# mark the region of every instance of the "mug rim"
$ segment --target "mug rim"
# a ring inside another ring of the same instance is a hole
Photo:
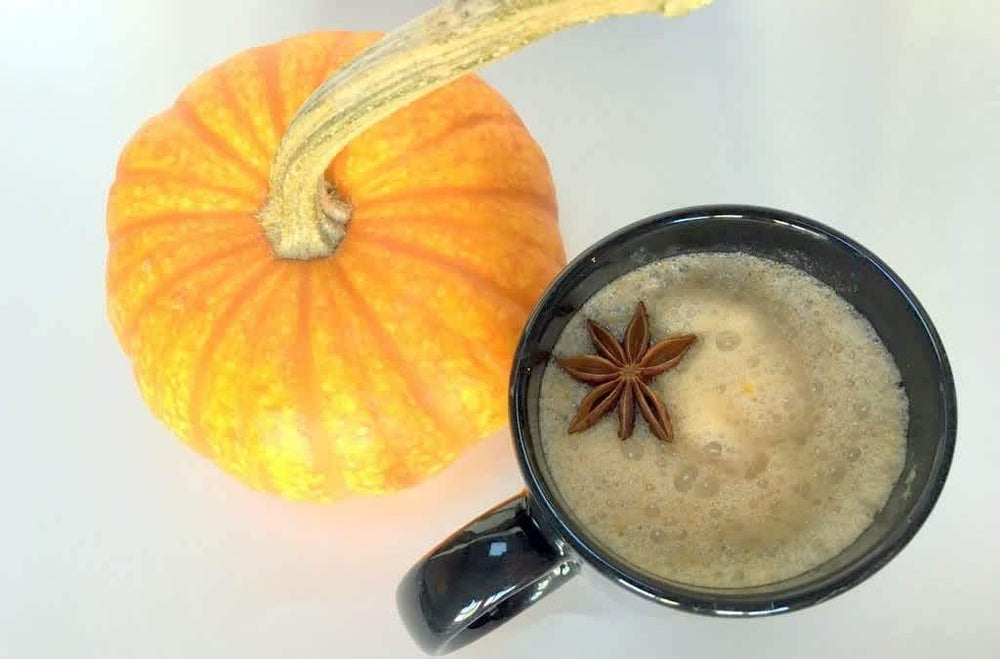
[[[912,291],[890,267],[857,241],[817,221],[789,212],[761,206],[726,204],[687,207],[651,215],[614,232],[587,248],[567,265],[543,293],[526,322],[516,350],[510,380],[509,401],[512,437],[521,474],[527,485],[532,509],[542,524],[603,575],[642,596],[665,605],[707,615],[734,617],[761,616],[793,611],[824,601],[848,590],[877,572],[907,545],[926,520],[939,497],[950,468],[957,434],[957,403],[952,370],[935,326]],[[684,222],[703,221],[715,219],[748,219],[810,232],[869,262],[888,280],[915,315],[933,349],[941,373],[939,388],[943,396],[944,427],[938,442],[927,485],[914,502],[904,524],[896,524],[879,543],[857,561],[834,572],[832,576],[783,595],[780,588],[783,581],[776,582],[774,591],[738,596],[739,589],[715,589],[685,584],[672,585],[664,580],[658,580],[598,549],[582,533],[585,529],[557,504],[554,489],[543,477],[532,444],[528,421],[526,385],[531,374],[535,335],[545,327],[538,325],[548,308],[563,297],[566,284],[586,269],[594,257],[620,241]]]

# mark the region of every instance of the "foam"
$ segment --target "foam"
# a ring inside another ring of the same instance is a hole
[[[586,316],[608,327],[620,338],[639,298],[647,302],[653,339],[692,332],[700,338],[680,365],[650,383],[671,412],[676,438],[670,445],[655,438],[638,414],[634,435],[624,442],[617,438],[616,415],[609,415],[586,432],[570,435],[565,430],[588,386],[575,382],[551,361],[543,377],[540,402],[543,448],[558,489],[573,511],[599,541],[634,565],[671,580],[712,587],[737,587],[763,584],[794,576],[831,558],[857,538],[884,504],[904,462],[908,405],[896,365],[868,322],[830,288],[798,269],[743,254],[697,254],[664,259],[624,275],[596,293],[567,325],[554,348],[555,357],[593,353],[583,320]]]

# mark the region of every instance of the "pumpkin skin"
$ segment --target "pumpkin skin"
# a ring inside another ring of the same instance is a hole
[[[566,261],[557,223],[554,187],[544,155],[505,100],[478,78],[469,75],[414,102],[363,133],[338,155],[326,172],[327,179],[354,208],[345,239],[331,256],[304,262],[275,258],[254,215],[266,200],[271,157],[298,107],[325,78],[381,35],[374,33],[323,32],[305,35],[239,54],[196,79],[169,110],[147,122],[123,149],[108,200],[108,314],[148,406],[185,442],[252,487],[299,500],[330,501],[357,494],[383,494],[417,483],[453,461],[464,448],[505,425],[507,377],[516,339],[536,299]]]

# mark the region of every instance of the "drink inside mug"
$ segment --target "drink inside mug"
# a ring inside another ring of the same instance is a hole
[[[881,568],[912,538],[935,504],[950,466],[956,435],[955,383],[940,339],[920,303],[896,274],[864,247],[820,223],[784,211],[750,206],[704,206],[668,212],[631,225],[595,244],[567,266],[541,299],[525,327],[513,364],[510,392],[511,430],[526,492],[480,516],[429,553],[404,577],[396,597],[402,619],[418,643],[431,654],[452,651],[501,624],[588,566],[640,596],[687,611],[727,617],[769,615],[812,605],[844,592]]]
[[[713,588],[762,585],[795,576],[828,560],[857,539],[882,508],[904,465],[908,406],[897,365],[869,322],[834,290],[798,268],[742,252],[684,254],[656,261],[620,276],[593,295],[564,327],[543,375],[539,404],[542,448],[556,488],[580,523],[603,545],[633,565],[667,579]],[[638,373],[640,383],[630,384],[617,376],[644,355],[624,355],[631,347],[647,354],[672,336],[694,336],[694,343],[665,372]],[[657,437],[652,424],[642,418],[642,392],[664,404],[672,437]],[[588,428],[574,429],[573,420],[588,397],[605,413]],[[600,355],[608,348],[591,337],[593,322],[621,340],[621,354]],[[641,341],[628,346],[626,327],[636,340],[639,326],[647,328]]]

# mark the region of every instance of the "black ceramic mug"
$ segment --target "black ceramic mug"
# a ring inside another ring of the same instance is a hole
[[[444,654],[477,638],[557,588],[587,564],[638,595],[683,610],[717,616],[759,616],[786,612],[827,600],[861,582],[882,567],[906,545],[930,513],[944,484],[954,448],[956,432],[956,398],[951,371],[937,332],[913,293],[882,261],[856,242],[820,223],[787,212],[749,206],[705,206],[669,212],[640,221],[600,241],[569,264],[542,297],[528,321],[514,359],[510,385],[510,416],[514,445],[527,490],[478,517],[434,549],[408,572],[398,588],[397,601],[402,619],[415,640],[427,653]],[[550,353],[566,323],[593,294],[618,277],[645,264],[678,254],[737,251],[792,265],[825,282],[869,320],[899,367],[910,405],[906,460],[899,481],[869,528],[837,556],[798,576],[766,585],[734,589],[712,589],[666,580],[634,567],[598,542],[567,506],[553,482],[540,445],[538,400],[542,377]]]

